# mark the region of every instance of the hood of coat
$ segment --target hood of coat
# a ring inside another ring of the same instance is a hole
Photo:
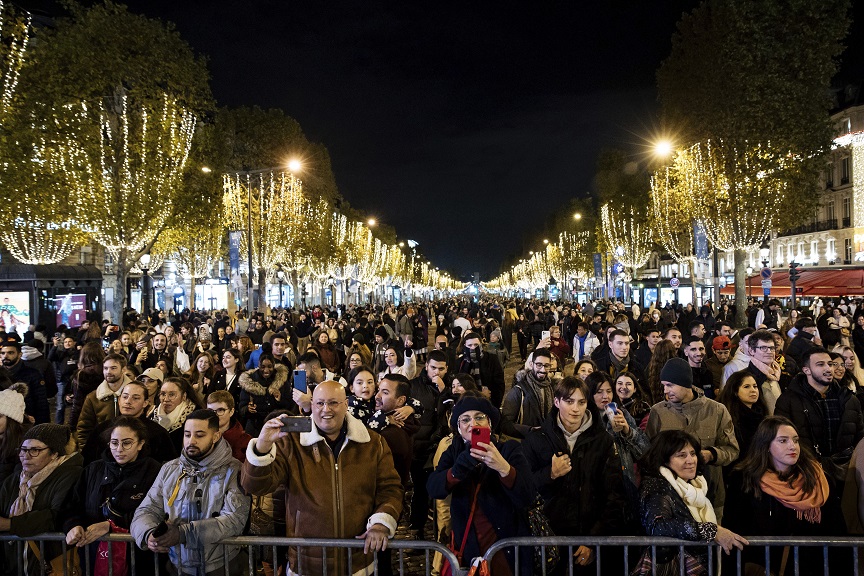
[[[262,396],[268,393],[272,395],[276,392],[280,391],[288,379],[288,368],[282,364],[277,364],[275,368],[275,375],[272,383],[265,389],[263,385],[257,380],[261,377],[258,373],[259,369],[255,369],[242,373],[239,381],[242,388],[250,394],[258,396]]]
[[[232,451],[230,446],[224,438],[220,438],[211,451],[203,460],[197,461],[190,459],[182,452],[179,458],[181,465],[185,468],[190,468],[207,472],[215,472],[221,468],[226,467],[234,460]]]
[[[123,383],[117,391],[112,390],[106,381],[103,380],[98,386],[96,390],[96,396],[98,400],[104,401],[112,398],[113,397],[119,397],[123,389],[127,384],[132,383],[131,379],[124,375]]]
[[[366,443],[370,441],[371,437],[368,430],[362,421],[346,413],[345,417],[348,424],[347,435],[346,440],[359,443]],[[312,431],[300,433],[300,444],[303,446],[311,446],[325,439],[313,422]]]

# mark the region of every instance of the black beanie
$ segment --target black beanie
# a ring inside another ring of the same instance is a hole
[[[458,402],[454,405],[450,420],[450,425],[454,430],[458,430],[457,422],[459,417],[464,413],[470,410],[475,410],[485,414],[491,419],[491,430],[496,431],[500,420],[500,411],[492,405],[490,401],[483,397],[463,395]]]
[[[387,340],[389,336],[389,334],[385,327],[383,325],[376,328],[376,329],[374,333],[376,336],[381,336],[383,340]]]
[[[44,423],[32,427],[25,434],[23,439],[35,439],[44,443],[52,452],[62,456],[66,456],[66,446],[70,437],[70,430],[68,426],[48,423]]]
[[[681,358],[671,358],[664,365],[660,373],[660,382],[667,381],[683,387],[693,387],[693,374],[692,369],[687,361]]]

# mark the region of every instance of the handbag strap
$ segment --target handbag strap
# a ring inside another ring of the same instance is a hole
[[[475,490],[469,515],[462,541],[457,557],[461,562],[464,551],[476,508],[478,496],[481,485],[479,482]]]

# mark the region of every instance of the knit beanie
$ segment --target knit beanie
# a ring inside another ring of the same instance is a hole
[[[666,381],[682,387],[692,387],[693,383],[693,376],[692,369],[687,361],[681,358],[671,358],[664,365],[660,373],[660,382]]]
[[[389,335],[386,329],[383,325],[376,328],[375,333],[374,331],[375,336],[379,336],[384,340],[386,341],[388,339]]]
[[[23,423],[25,407],[24,395],[12,389],[7,389],[0,392],[0,414],[4,415],[20,423]]]
[[[352,340],[357,343],[361,345],[366,343],[365,338],[363,334],[359,332],[357,332],[352,335]]]
[[[500,419],[500,411],[492,405],[490,401],[483,397],[463,395],[459,401],[454,405],[452,414],[450,420],[450,424],[454,431],[458,429],[457,421],[462,414],[468,411],[475,410],[485,414],[491,419],[491,428],[493,431],[497,429]]]
[[[35,439],[42,442],[54,453],[64,456],[66,453],[66,446],[70,437],[70,430],[67,426],[49,423],[45,423],[34,426],[26,432],[23,439]]]

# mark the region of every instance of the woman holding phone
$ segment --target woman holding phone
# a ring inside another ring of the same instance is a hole
[[[450,423],[454,434],[452,444],[442,455],[427,484],[430,497],[441,500],[451,495],[452,546],[462,562],[484,554],[493,543],[504,538],[531,535],[524,511],[534,500],[531,472],[518,441],[512,440],[501,442],[492,433],[500,422],[500,412],[486,398],[467,391],[453,407]],[[497,575],[528,574],[533,570],[532,554],[521,554],[520,567],[516,568],[513,548],[508,548],[506,552],[496,554],[490,561],[490,572]]]
[[[240,385],[242,389],[238,407],[239,419],[245,422],[245,432],[253,437],[257,437],[266,421],[266,415],[275,409],[290,409],[292,405],[290,392],[289,375],[287,367],[277,362],[271,354],[261,354],[258,368],[243,373],[240,377]]]

